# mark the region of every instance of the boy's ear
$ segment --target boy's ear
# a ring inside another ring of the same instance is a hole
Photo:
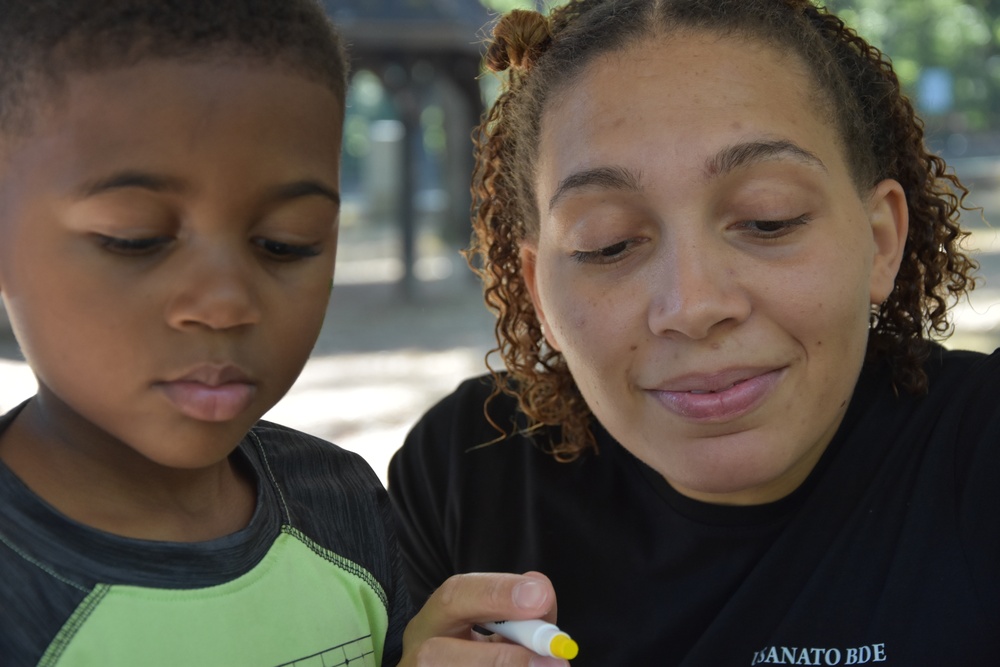
[[[897,274],[903,257],[908,231],[908,208],[905,192],[899,182],[893,179],[886,179],[876,185],[869,200],[868,211],[873,236],[875,253],[870,280],[870,300],[873,305],[879,305],[887,299],[893,290]]]
[[[522,243],[519,251],[522,276],[532,301],[538,319],[542,327],[542,332],[548,345],[554,350],[561,351],[554,338],[551,327],[548,325],[537,289],[536,267],[537,257],[537,248],[529,243]]]

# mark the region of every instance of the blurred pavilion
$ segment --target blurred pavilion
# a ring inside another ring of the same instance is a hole
[[[491,16],[478,0],[323,0],[323,4],[345,38],[352,61],[352,86],[377,79],[384,95],[370,104],[383,104],[362,122],[351,113],[365,113],[365,100],[349,96],[348,122],[345,137],[345,176],[354,166],[368,224],[387,220],[398,229],[403,273],[401,283],[405,294],[412,294],[415,282],[416,241],[420,211],[432,208],[442,235],[458,246],[468,241],[470,196],[469,185],[473,167],[470,135],[484,108],[479,78],[482,44]],[[352,162],[352,153],[363,157]]]

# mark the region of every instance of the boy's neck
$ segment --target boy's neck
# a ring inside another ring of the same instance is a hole
[[[104,456],[99,447],[79,446],[65,438],[54,437],[46,427],[36,399],[32,399],[4,433],[0,433],[0,459],[36,494],[69,518],[96,529],[128,538],[177,542],[196,542],[218,538],[238,531],[248,524],[256,506],[256,490],[250,474],[242,469],[231,457],[210,468],[195,470],[170,469],[155,463],[134,452],[134,456]]]

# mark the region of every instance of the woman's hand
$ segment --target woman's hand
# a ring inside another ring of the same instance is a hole
[[[403,638],[403,656],[399,667],[568,667],[568,661],[538,655],[528,649],[505,641],[497,635],[485,636],[471,629],[477,623],[504,620],[540,618],[555,623],[556,600],[553,588],[546,576],[530,571],[524,575],[493,573],[454,575],[434,592],[420,611],[407,626]]]

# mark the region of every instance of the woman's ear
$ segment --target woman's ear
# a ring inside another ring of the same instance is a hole
[[[874,241],[874,255],[870,283],[870,297],[872,305],[879,305],[887,299],[893,290],[896,278],[904,253],[908,230],[908,209],[905,193],[900,183],[893,179],[886,179],[876,185],[869,200],[868,212]]]
[[[537,288],[536,264],[537,260],[537,247],[526,242],[521,244],[519,253],[522,277],[528,290],[531,299],[538,319],[542,327],[542,332],[549,347],[557,351],[561,351],[554,338],[552,330],[547,322]]]

